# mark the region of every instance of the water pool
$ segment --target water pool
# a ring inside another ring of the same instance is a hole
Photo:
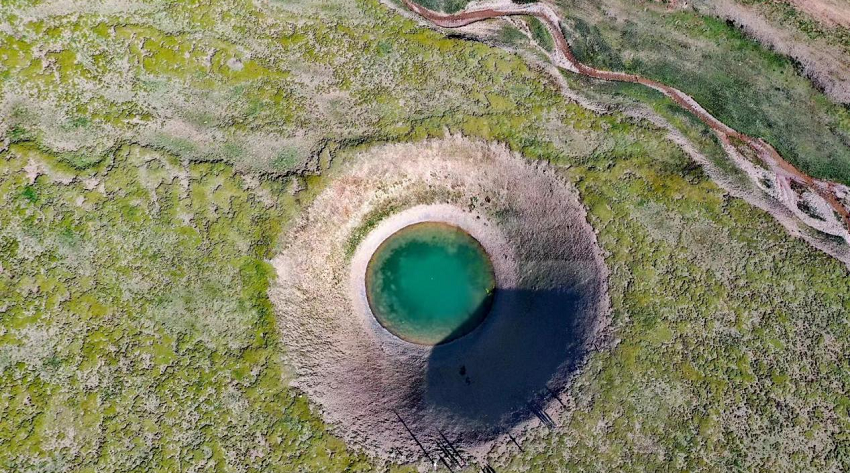
[[[405,227],[390,236],[377,248],[368,265],[366,273],[366,293],[372,312],[381,325],[396,336],[410,342],[428,345],[445,343],[463,336],[475,329],[487,317],[495,290],[495,277],[493,267],[487,253],[478,241],[459,227],[443,223],[423,222]]]

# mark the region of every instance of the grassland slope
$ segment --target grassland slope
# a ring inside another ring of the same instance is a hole
[[[531,432],[521,451],[505,439],[485,459],[500,469],[541,472],[556,470],[825,471],[850,469],[848,374],[850,283],[846,268],[789,235],[771,217],[716,187],[660,127],[616,113],[600,114],[566,100],[544,74],[501,50],[435,34],[372,1],[306,2],[2,2],[0,86],[0,469],[15,471],[411,471],[366,457],[330,434],[304,395],[289,385],[291,375],[267,293],[274,274],[267,263],[279,250],[272,244],[327,181],[308,174],[343,162],[377,141],[417,141],[451,132],[504,143],[529,159],[546,159],[577,187],[611,272],[612,326],[619,343],[593,360],[564,401],[563,424]],[[697,132],[692,138],[702,152],[718,152],[717,145]]]

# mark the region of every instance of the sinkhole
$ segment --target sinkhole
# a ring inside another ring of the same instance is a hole
[[[366,272],[366,295],[373,315],[386,330],[405,341],[422,345],[437,345],[451,342],[471,332],[483,322],[490,310],[496,286],[496,279],[492,263],[486,251],[476,239],[459,227],[441,222],[421,222],[402,228],[383,241],[369,261]]]

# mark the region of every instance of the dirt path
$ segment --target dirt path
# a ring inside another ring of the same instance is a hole
[[[508,0],[500,0],[453,14],[444,14],[427,9],[409,0],[402,0],[407,7],[437,26],[447,28],[457,28],[492,18],[521,15],[534,16],[543,22],[555,41],[556,49],[551,56],[555,65],[564,69],[593,78],[610,81],[637,83],[659,91],[696,116],[715,132],[732,158],[741,166],[747,159],[738,147],[742,145],[747,147],[771,173],[776,188],[769,192],[802,221],[811,227],[826,233],[842,237],[850,244],[850,211],[842,199],[850,199],[850,188],[837,183],[816,179],[804,173],[785,160],[770,144],[759,138],[754,138],[733,129],[714,117],[691,97],[678,89],[637,75],[596,69],[578,61],[560,28],[560,19],[550,6],[540,3],[517,5]],[[752,172],[747,172],[761,188],[768,190]],[[828,209],[836,214],[830,215]]]

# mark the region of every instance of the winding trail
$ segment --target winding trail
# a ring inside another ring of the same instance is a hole
[[[455,14],[445,14],[427,9],[410,0],[401,0],[408,8],[437,26],[445,28],[457,28],[488,19],[511,16],[533,16],[542,21],[555,41],[556,48],[551,57],[556,66],[588,77],[602,80],[642,84],[662,93],[692,113],[715,132],[727,151],[740,166],[748,160],[740,151],[738,142],[748,147],[771,173],[777,189],[772,189],[772,195],[802,221],[815,229],[844,238],[850,245],[850,211],[842,199],[850,199],[850,188],[838,183],[816,179],[799,170],[783,158],[772,145],[760,138],[753,138],[728,126],[713,116],[691,97],[678,89],[637,75],[596,69],[577,60],[560,27],[561,20],[551,6],[544,3],[515,4],[508,0],[502,0],[470,8]],[[822,215],[829,212],[820,212],[816,218],[802,210],[807,207],[812,212],[812,207],[833,210],[835,215]],[[747,172],[764,190],[769,190],[753,176],[753,172]]]

